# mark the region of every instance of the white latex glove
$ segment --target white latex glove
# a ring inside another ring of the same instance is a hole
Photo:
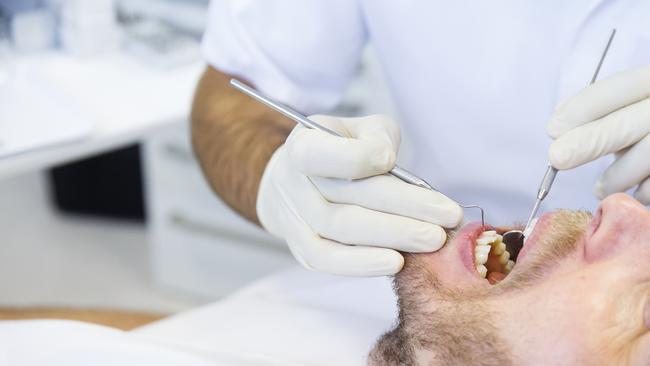
[[[638,185],[634,196],[645,205],[650,204],[650,120],[650,66],[618,74],[595,83],[558,106],[548,126],[548,133],[557,140],[550,146],[549,155],[551,164],[558,169],[570,169],[611,153],[616,153],[617,159],[605,172],[596,184],[594,194],[601,199],[612,193],[624,191]]]
[[[342,275],[361,276],[393,275],[403,267],[403,256],[397,251],[414,252],[429,252],[439,250],[447,240],[443,227],[451,228],[458,225],[462,218],[462,210],[457,204],[441,194],[406,183],[386,173],[394,166],[400,140],[399,127],[390,117],[375,115],[361,118],[339,118],[327,116],[312,116],[313,120],[342,134],[345,138],[333,136],[321,131],[296,126],[283,146],[276,151],[268,163],[261,181],[257,202],[257,212],[262,225],[272,234],[285,239],[297,260],[309,269]]]

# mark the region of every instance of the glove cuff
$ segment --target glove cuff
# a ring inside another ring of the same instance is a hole
[[[281,156],[286,152],[283,144],[273,153],[266,166],[261,179],[256,200],[256,213],[262,227],[271,234],[277,237],[282,237],[278,220],[277,213],[278,206],[277,205],[282,203],[277,201],[277,197],[272,180],[273,170]]]

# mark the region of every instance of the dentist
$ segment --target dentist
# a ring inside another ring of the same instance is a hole
[[[198,85],[192,109],[192,140],[203,170],[214,191],[239,213],[286,241],[297,260],[309,269],[342,275],[371,276],[394,274],[403,266],[402,252],[431,252],[445,244],[445,230],[458,226],[464,215],[457,203],[438,193],[412,186],[386,174],[395,164],[403,131],[409,138],[418,159],[406,166],[450,196],[465,202],[481,202],[492,222],[520,219],[529,213],[537,187],[548,160],[558,169],[573,171],[561,174],[545,204],[591,209],[606,195],[635,188],[634,196],[644,204],[650,204],[650,51],[649,2],[641,0],[613,1],[576,0],[572,1],[465,2],[330,0],[291,1],[287,0],[212,0],[202,47],[208,66]],[[343,138],[299,126],[227,86],[230,77],[238,77],[274,98],[307,114],[328,113],[338,102],[354,74],[365,45],[371,44],[383,69],[397,109],[399,122],[381,115],[351,118],[316,115],[311,118],[347,137]],[[584,89],[612,27],[619,30],[597,83]]]

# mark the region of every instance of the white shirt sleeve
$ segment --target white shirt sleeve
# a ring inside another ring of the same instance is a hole
[[[239,76],[252,83],[262,92],[307,114],[323,112],[333,108],[339,101],[345,88],[354,75],[366,40],[366,32],[362,13],[356,0],[212,0],[209,9],[207,29],[202,41],[202,51],[207,63],[219,70],[235,76]]]

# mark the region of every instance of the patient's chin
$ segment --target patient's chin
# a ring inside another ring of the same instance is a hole
[[[439,308],[434,311],[420,314],[400,314],[400,321],[396,327],[382,336],[378,341],[369,355],[368,364],[377,366],[392,365],[467,365],[484,366],[507,365],[512,364],[510,350],[494,316],[489,310],[481,308],[480,304],[473,304],[467,303],[460,306],[451,306],[444,308]]]
[[[464,289],[460,291],[456,288],[446,286],[432,269],[428,260],[432,255],[414,255],[408,257],[403,271],[396,275],[394,287],[398,295],[399,305],[398,322],[394,328],[380,337],[368,358],[368,365],[457,365],[510,365],[508,346],[498,325],[503,314],[495,312],[490,301],[484,301],[485,292]]]

